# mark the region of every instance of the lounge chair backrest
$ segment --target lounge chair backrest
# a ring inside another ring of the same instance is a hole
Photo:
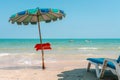
[[[120,63],[120,55],[117,60],[118,63]]]

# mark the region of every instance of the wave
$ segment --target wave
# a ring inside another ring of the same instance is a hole
[[[15,56],[20,55],[33,55],[38,53],[36,52],[37,53],[31,52],[10,52],[8,53],[0,52],[0,57],[5,56],[10,56],[13,55],[13,56],[17,55]]]
[[[81,50],[98,50],[98,48],[92,47],[82,47],[77,49]]]
[[[120,50],[120,47],[98,47],[100,48],[94,47],[81,47],[76,49],[81,50]]]
[[[0,53],[0,57],[5,56],[7,56],[11,54],[12,53]]]
[[[120,47],[117,48],[120,49]]]

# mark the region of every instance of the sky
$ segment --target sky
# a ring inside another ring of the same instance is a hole
[[[37,25],[26,25],[28,26],[23,25],[11,24],[8,20],[11,15],[24,10],[29,9],[33,9],[38,7],[41,8],[52,8],[59,9],[63,10],[66,14],[66,17],[61,20],[49,23],[41,22],[40,24],[41,26],[42,38],[120,38],[120,0],[2,0],[0,3],[0,26],[0,38],[4,39],[5,38],[39,38]]]

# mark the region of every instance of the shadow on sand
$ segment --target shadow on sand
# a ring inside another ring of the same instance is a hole
[[[87,72],[86,69],[82,68],[84,69],[76,69],[68,71],[61,72],[61,73],[57,75],[59,78],[58,80],[118,80],[116,76],[114,75],[109,71],[105,71],[105,74],[103,79],[98,79],[96,78],[95,69],[91,69],[90,72]]]

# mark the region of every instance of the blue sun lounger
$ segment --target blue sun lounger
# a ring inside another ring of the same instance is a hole
[[[116,75],[117,75],[118,79],[119,80],[120,80],[120,55],[118,59],[114,59],[102,58],[87,58],[88,62],[89,61],[87,69],[88,73],[90,70],[91,63],[92,64],[96,65],[95,66],[97,78],[101,79],[102,78],[103,78],[105,70],[111,70],[112,73]],[[100,71],[100,69],[101,69],[101,70]]]

